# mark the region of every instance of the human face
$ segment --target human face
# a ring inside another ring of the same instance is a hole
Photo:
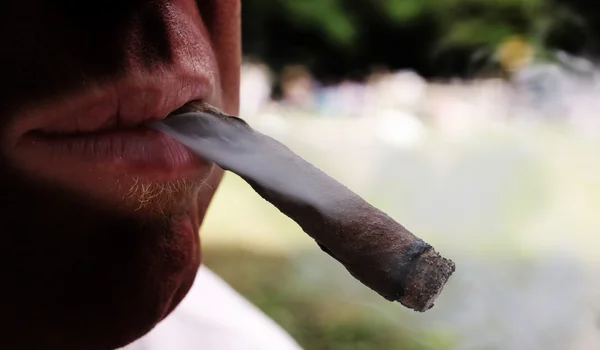
[[[0,216],[3,241],[0,247],[0,274],[3,286],[0,290],[0,348],[24,347],[74,349],[109,349],[122,346],[143,335],[173,310],[189,290],[200,262],[200,245],[197,231],[223,172],[211,163],[198,158],[173,140],[142,125],[162,118],[188,101],[205,101],[231,114],[237,114],[240,60],[240,0],[32,0],[0,2],[0,77]]]

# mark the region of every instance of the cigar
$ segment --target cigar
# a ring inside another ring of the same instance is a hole
[[[351,275],[389,301],[396,302],[416,311],[423,312],[431,308],[455,269],[455,264],[437,253],[434,248],[420,239],[383,212],[375,208],[349,189],[297,155],[280,142],[253,129],[242,119],[228,115],[211,106],[201,103],[190,103],[173,113],[163,121],[151,125],[186,146],[197,155],[213,162],[225,170],[239,175],[261,196],[298,224],[318,245],[322,250],[341,263]]]

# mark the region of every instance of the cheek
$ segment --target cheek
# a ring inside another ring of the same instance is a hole
[[[241,5],[240,0],[216,0],[207,2],[212,4],[212,9],[206,9],[212,12],[210,25],[214,48],[219,65],[221,80],[223,91],[224,108],[226,113],[236,115],[239,111],[239,91],[240,77],[241,55]]]

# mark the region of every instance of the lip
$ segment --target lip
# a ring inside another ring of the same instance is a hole
[[[216,103],[210,77],[201,75],[193,76],[179,76],[175,74],[157,74],[153,75],[126,77],[119,81],[101,85],[94,85],[81,92],[64,96],[50,103],[46,103],[21,113],[18,118],[18,122],[9,133],[18,137],[10,141],[15,147],[19,142],[18,138],[32,132],[41,132],[51,134],[62,134],[91,133],[113,129],[130,128],[154,121],[164,119],[167,115],[190,101],[197,100]]]
[[[130,77],[122,81],[92,88],[80,94],[64,97],[50,104],[43,105],[19,115],[18,121],[9,134],[18,136],[10,141],[14,160],[28,172],[46,177],[57,178],[66,182],[86,182],[91,174],[114,180],[128,176],[140,176],[153,182],[172,181],[187,177],[197,177],[208,172],[212,164],[195,156],[185,147],[166,135],[147,127],[148,123],[166,118],[168,114],[189,102],[197,100],[218,104],[208,77],[199,76],[185,77],[164,74],[147,77],[143,79]]]
[[[162,177],[162,180],[171,180],[183,176],[185,172],[193,171],[201,161],[185,147],[168,136],[155,130],[145,127],[108,130],[94,133],[62,135],[58,134],[50,135],[36,132],[25,135],[21,142],[22,148],[26,149],[28,153],[40,158],[51,159],[65,165],[71,163],[89,163],[102,164],[131,173],[147,173]]]

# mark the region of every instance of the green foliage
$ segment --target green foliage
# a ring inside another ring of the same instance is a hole
[[[244,0],[243,7],[250,16],[245,16],[247,53],[265,58],[278,69],[282,62],[292,60],[318,70],[329,71],[362,69],[369,65],[382,64],[394,68],[409,67],[436,73],[435,63],[422,62],[437,52],[451,52],[467,49],[467,59],[470,52],[484,48],[492,52],[507,37],[518,35],[525,38],[535,47],[541,49],[545,47],[549,33],[558,28],[578,28],[579,18],[564,6],[557,6],[557,0],[292,0]],[[572,30],[561,40],[568,45],[578,34]],[[403,50],[402,56],[393,50]],[[258,47],[254,42],[262,42]]]
[[[382,3],[384,11],[389,17],[391,19],[398,22],[402,22],[409,21],[421,15],[425,12],[430,8],[431,0],[387,0]]]
[[[555,15],[549,6],[547,0],[408,0],[383,0],[385,10],[390,19],[399,22],[405,22],[418,19],[423,16],[433,17],[440,27],[440,45],[452,46],[497,45],[506,38],[513,35],[521,35],[535,41],[547,23],[549,13],[551,17]]]
[[[353,22],[352,15],[345,10],[342,6],[342,0],[294,0],[296,1],[283,0],[282,3],[284,8],[287,13],[293,14],[289,19],[301,25],[305,25],[314,26],[331,40],[341,45],[346,45],[350,44],[356,34],[355,28],[357,28]]]

